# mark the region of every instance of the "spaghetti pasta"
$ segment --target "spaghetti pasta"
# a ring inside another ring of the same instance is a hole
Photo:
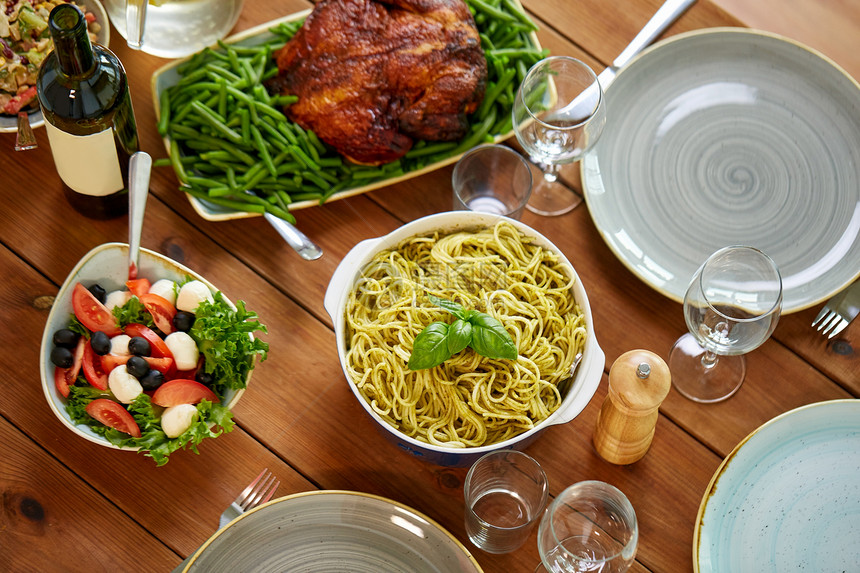
[[[377,415],[406,435],[437,446],[464,448],[498,443],[528,431],[558,409],[562,400],[557,385],[568,376],[576,354],[582,352],[586,337],[585,318],[572,294],[573,280],[558,256],[503,220],[491,228],[412,237],[390,250],[381,251],[366,265],[349,295],[345,310],[348,345],[346,364],[350,379]],[[468,348],[429,370],[410,371],[407,367],[415,337],[432,321],[450,322],[452,317],[429,301],[428,293],[488,314],[499,320],[517,345],[517,360],[491,360]]]

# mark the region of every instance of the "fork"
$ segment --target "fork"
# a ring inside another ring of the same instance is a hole
[[[830,299],[816,317],[812,324],[823,335],[832,338],[844,330],[860,311],[860,281],[857,281],[847,288]]]
[[[220,518],[219,528],[223,528],[224,526],[243,513],[257,506],[270,500],[280,484],[273,474],[266,468],[250,483],[224,511]]]

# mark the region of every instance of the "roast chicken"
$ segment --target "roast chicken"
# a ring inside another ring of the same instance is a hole
[[[283,110],[291,120],[310,130],[345,157],[359,164],[378,165],[400,158],[412,147],[414,140],[453,141],[464,136],[468,128],[466,116],[476,110],[483,98],[487,75],[487,65],[473,17],[463,0],[321,0],[295,35],[276,55],[279,73],[267,86],[270,91],[295,95],[299,100]]]

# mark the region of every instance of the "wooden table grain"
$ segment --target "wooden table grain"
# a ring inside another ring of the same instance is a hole
[[[535,535],[520,549],[508,555],[490,555],[470,546],[464,531],[462,483],[467,469],[432,466],[402,452],[385,440],[354,399],[339,366],[331,321],[321,302],[336,265],[356,242],[386,233],[415,218],[450,209],[450,168],[364,195],[296,212],[300,227],[326,251],[315,263],[301,260],[262,218],[213,223],[202,219],[190,207],[169,167],[154,170],[141,245],[175,258],[217,284],[230,299],[244,299],[269,327],[270,356],[254,373],[250,387],[235,409],[237,430],[201,445],[200,454],[177,451],[161,469],[144,456],[107,449],[77,438],[56,420],[44,400],[39,379],[39,344],[52,297],[75,263],[91,248],[103,242],[127,241],[127,218],[95,222],[68,209],[43,129],[38,130],[38,150],[14,153],[14,134],[0,134],[0,342],[7,363],[0,392],[0,571],[27,572],[170,571],[214,533],[220,513],[263,466],[273,470],[281,481],[279,495],[322,489],[352,490],[392,498],[432,517],[470,548],[485,572],[532,572],[539,559]],[[807,403],[860,396],[860,325],[856,322],[831,342],[818,335],[808,326],[822,305],[783,317],[773,337],[748,357],[748,376],[741,390],[727,402],[705,406],[688,401],[672,390],[661,408],[653,447],[643,459],[629,466],[610,465],[596,454],[590,441],[599,409],[606,395],[608,368],[623,352],[640,347],[666,357],[675,338],[685,330],[681,307],[640,282],[608,251],[583,203],[567,215],[546,219],[527,212],[522,219],[555,242],[572,261],[589,293],[597,337],[607,356],[600,388],[587,408],[571,423],[550,428],[528,450],[547,470],[552,496],[581,479],[599,479],[616,485],[629,496],[639,518],[641,537],[634,571],[690,571],[696,513],[710,479],[724,457],[751,431],[775,416]],[[541,26],[539,40],[554,53],[579,56],[599,69],[614,58],[659,7],[658,0],[603,1],[525,0],[524,4]],[[166,155],[156,130],[150,83],[152,73],[167,61],[129,50],[115,33],[112,48],[126,66],[143,150],[157,158]],[[247,1],[235,32],[310,6],[304,0]],[[668,31],[667,35],[705,27],[743,25],[714,4],[701,0]],[[579,193],[575,176],[565,180]]]

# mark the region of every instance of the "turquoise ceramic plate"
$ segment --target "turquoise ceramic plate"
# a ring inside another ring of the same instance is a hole
[[[860,410],[860,400],[837,400],[804,406],[772,419],[747,437],[724,461],[713,477],[700,508],[693,542],[693,558],[696,571],[706,573],[754,571],[758,573],[794,571],[856,571],[860,560]]]
[[[355,573],[480,573],[481,569],[469,551],[454,537],[431,519],[404,505],[378,496],[354,492],[329,490],[295,494],[272,501],[240,516],[216,533],[190,558],[181,571],[210,573],[248,571],[259,573],[276,572],[305,573],[348,572]]]
[[[696,269],[713,251],[730,244],[750,244],[768,253],[782,270],[785,314],[821,303],[860,275],[860,85],[830,60],[790,40],[769,34],[737,28],[717,28],[675,36],[651,47],[623,69],[606,90],[608,121],[600,140],[584,160],[582,173],[585,196],[592,218],[608,246],[635,275],[663,294],[680,302]]]

